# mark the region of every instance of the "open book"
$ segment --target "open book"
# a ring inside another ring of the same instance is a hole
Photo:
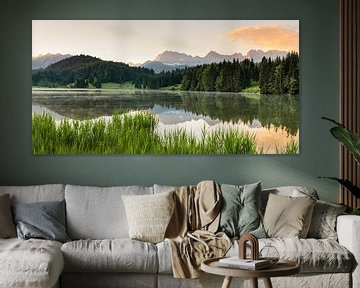
[[[227,258],[223,258],[219,260],[219,266],[231,268],[243,269],[252,270],[256,270],[268,268],[271,264],[272,263],[268,260],[264,259],[257,260],[245,259],[241,259],[237,256]]]

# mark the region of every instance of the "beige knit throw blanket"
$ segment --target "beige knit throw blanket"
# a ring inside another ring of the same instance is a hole
[[[231,246],[231,240],[222,232],[215,233],[218,227],[221,207],[221,190],[218,184],[212,181],[202,181],[196,187],[192,186],[183,186],[175,189],[175,210],[172,218],[168,226],[165,236],[170,245],[172,253],[172,264],[173,274],[175,278],[199,278],[202,274],[200,267],[202,261],[209,258],[224,256]]]

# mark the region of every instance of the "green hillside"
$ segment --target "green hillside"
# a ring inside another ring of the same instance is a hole
[[[65,86],[79,88],[87,88],[91,84],[97,88],[101,88],[101,83],[113,82],[116,83],[135,82],[139,78],[145,79],[155,73],[147,69],[136,67],[131,67],[128,65],[123,63],[110,61],[104,61],[98,58],[84,55],[77,56],[74,56],[55,63],[44,69],[34,70],[32,76],[33,86],[58,87],[58,86],[63,87]]]
[[[274,60],[264,57],[260,63],[255,63],[251,60],[247,59],[240,62],[236,60],[201,65],[157,73],[150,69],[139,67],[132,67],[122,62],[104,61],[95,57],[81,55],[68,58],[53,64],[44,69],[33,70],[32,75],[33,86],[48,87],[93,88],[102,88],[110,86],[104,83],[112,83],[110,87],[130,87],[138,89],[157,89],[169,87],[176,87],[188,91],[251,92],[266,94],[286,94],[297,95],[299,91],[299,55],[293,51],[282,58],[278,57]]]

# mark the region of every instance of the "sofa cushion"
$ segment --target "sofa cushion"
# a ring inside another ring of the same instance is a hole
[[[0,239],[0,287],[38,287],[52,287],[54,286],[63,270],[64,264],[63,256],[61,252],[61,243],[54,241],[36,239],[24,240],[16,238],[10,239]]]
[[[10,198],[8,194],[6,194],[0,196],[0,238],[9,238],[16,237],[16,231],[12,216],[11,209]]]
[[[313,210],[316,200],[308,196],[306,197],[292,197],[270,194],[269,199],[267,204],[263,221],[264,227],[269,237],[282,237],[280,238],[298,237],[305,238],[309,229]]]
[[[230,237],[239,237],[244,234],[250,233],[259,238],[265,238],[266,234],[261,221],[260,206],[261,182],[240,186],[224,184],[221,185],[222,199],[221,217],[220,218],[219,231],[225,232]]]
[[[61,249],[63,253],[65,262],[65,272],[120,272],[143,273],[156,273],[158,267],[156,246],[150,243],[127,239],[107,239],[103,240],[81,240],[68,242],[63,245]]]
[[[156,194],[168,192],[175,190],[177,186],[171,186],[155,184],[153,186],[154,194]]]
[[[171,247],[169,241],[163,241],[161,242],[156,244],[157,249],[158,263],[159,267],[158,268],[158,272],[161,274],[172,274],[171,249]]]
[[[353,256],[344,246],[342,246],[337,242],[333,240],[323,239],[282,239],[279,238],[275,239],[263,239],[264,246],[267,245],[274,246],[278,251],[281,258],[294,261],[301,265],[301,271],[316,272],[350,272],[353,266],[354,261]]]
[[[261,200],[262,210],[264,214],[266,206],[270,194],[293,197],[303,197],[310,196],[310,197],[315,199],[319,199],[319,197],[315,189],[309,187],[299,186],[286,186],[282,187],[279,187],[263,189],[261,195]]]
[[[154,243],[164,240],[164,236],[168,225],[173,214],[175,206],[174,191],[173,191],[152,195],[124,195],[123,197],[129,228],[129,238]]]
[[[122,199],[122,195],[140,195],[153,193],[153,187],[131,186],[105,187],[104,188],[88,186],[67,185],[65,189],[67,224],[67,230],[68,236],[72,239],[105,239],[128,238],[128,227],[125,209]]]
[[[285,259],[293,261],[297,263],[301,266],[301,272],[322,273],[337,272],[335,273],[346,272],[350,272],[354,264],[354,259],[352,254],[343,246],[334,240],[326,239],[315,239],[307,238],[309,239],[289,238],[269,238],[265,239],[259,239],[259,251],[265,246],[274,246],[278,252],[281,259]],[[237,241],[228,252],[228,256],[235,256],[238,250]]]
[[[65,221],[66,223],[65,214],[65,200],[61,201],[53,201],[37,202],[26,204],[21,203],[13,205],[14,220],[16,224],[17,232],[19,238],[26,239],[34,238],[51,240],[55,240],[61,242],[66,242],[70,240],[66,234]]]
[[[345,212],[347,208],[345,205],[341,205],[318,200],[315,205],[313,213],[310,228],[307,237],[311,238],[320,239],[328,239],[337,240],[336,223],[337,217]]]
[[[49,184],[45,185],[23,186],[0,186],[0,195],[9,194],[11,199],[11,204],[22,203],[28,203],[44,201],[60,201],[64,200],[65,185],[60,184]]]
[[[265,245],[274,246],[280,254],[280,258],[294,261],[300,265],[302,273],[346,273],[350,272],[354,264],[353,255],[344,247],[334,240],[322,239],[274,238],[267,238],[265,239],[259,239],[259,245],[260,251]],[[172,274],[171,255],[171,247],[166,241],[157,244],[159,267],[159,273],[164,274]],[[228,251],[227,256],[233,256],[238,255],[239,250],[237,241],[234,242],[230,250]],[[248,258],[250,255],[250,248],[248,251]]]

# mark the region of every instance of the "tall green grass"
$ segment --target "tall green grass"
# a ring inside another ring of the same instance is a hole
[[[299,152],[299,146],[298,142],[292,139],[284,146],[280,148],[276,148],[276,152],[279,154],[298,154]]]
[[[192,134],[180,129],[170,132],[166,132],[162,137],[156,132],[156,128],[158,121],[157,117],[149,112],[144,111],[133,115],[115,113],[108,122],[103,119],[80,121],[63,119],[57,126],[54,119],[48,114],[33,114],[32,121],[32,150],[34,154],[254,154],[259,153],[256,149],[256,145],[255,136],[247,132],[240,132],[235,129],[220,130],[209,132],[204,129],[201,137],[199,139]]]

